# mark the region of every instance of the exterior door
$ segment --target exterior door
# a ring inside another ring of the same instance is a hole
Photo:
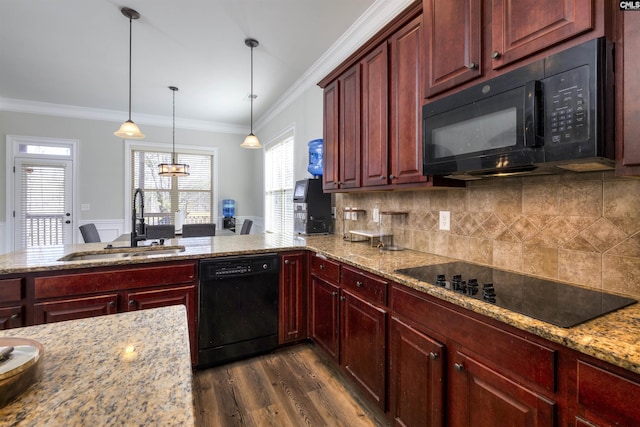
[[[15,168],[14,175],[14,250],[38,246],[60,245],[72,243],[75,226],[75,222],[73,218],[72,189],[72,160],[55,160],[37,159],[16,157],[14,162]]]

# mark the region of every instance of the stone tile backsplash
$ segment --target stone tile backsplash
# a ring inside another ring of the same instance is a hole
[[[640,179],[615,178],[612,172],[513,178],[500,178],[468,182],[466,188],[435,190],[347,193],[336,194],[336,233],[357,229],[380,231],[380,223],[373,222],[373,209],[407,212],[407,215],[382,216],[382,230],[394,232],[394,245],[538,276],[566,281],[640,298]],[[346,207],[365,209],[357,220],[343,219],[342,211]],[[439,211],[450,211],[450,231],[439,230]]]

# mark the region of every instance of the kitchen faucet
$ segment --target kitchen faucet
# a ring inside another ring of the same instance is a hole
[[[146,229],[144,219],[144,193],[142,189],[138,188],[134,192],[132,207],[132,220],[131,243],[131,247],[137,247],[138,241],[146,240]],[[140,198],[140,218],[137,217],[136,202],[139,194]],[[138,221],[140,225],[139,232],[138,231]]]

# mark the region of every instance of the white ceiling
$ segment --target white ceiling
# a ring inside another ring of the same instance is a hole
[[[1,0],[0,5],[0,110],[57,110],[62,115],[78,110],[92,111],[93,116],[120,122],[127,118],[128,96],[129,20],[119,12],[123,6],[138,10],[142,18],[133,21],[132,100],[132,119],[139,124],[146,123],[166,124],[172,113],[172,93],[167,86],[176,86],[176,121],[225,126],[230,128],[249,129],[250,50],[243,41],[249,37],[257,39],[260,45],[254,49],[254,124],[266,115],[301,82],[313,79],[313,85],[392,17],[409,4],[408,0]]]

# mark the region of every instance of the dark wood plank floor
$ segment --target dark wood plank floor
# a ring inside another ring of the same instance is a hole
[[[195,372],[194,378],[196,420],[198,426],[246,426],[250,427],[275,426],[391,426],[382,411],[362,397],[359,391],[321,350],[312,344],[301,344],[276,351],[274,353]]]

